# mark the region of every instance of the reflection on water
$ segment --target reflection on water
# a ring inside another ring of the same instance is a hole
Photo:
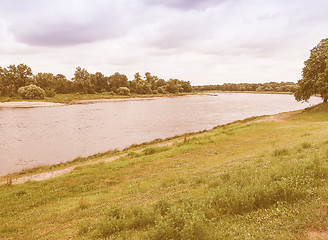
[[[278,113],[308,107],[309,103],[303,104],[296,102],[292,95],[260,94],[220,93],[215,96],[191,96],[171,98],[160,98],[152,100],[98,103],[93,104],[21,109],[0,109],[0,175],[30,167],[54,164],[74,159],[78,156],[86,156],[116,148],[121,149],[136,143],[140,143],[158,138],[164,138],[184,133],[210,129],[214,126],[253,116]],[[321,101],[317,98],[311,98],[311,105]]]

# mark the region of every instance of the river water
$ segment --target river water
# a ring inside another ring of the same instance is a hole
[[[210,129],[215,126],[238,120],[244,119],[253,116],[272,114],[304,108],[320,102],[320,98],[311,98],[310,103],[300,103],[295,101],[292,95],[264,94],[232,93],[218,93],[213,96],[202,95],[167,98],[157,98],[152,100],[112,102],[51,107],[27,108],[0,108],[0,176],[27,168],[43,165],[49,165],[71,160],[79,156],[86,156],[113,149],[122,149],[136,143],[140,143],[159,138],[164,138],[184,133]]]

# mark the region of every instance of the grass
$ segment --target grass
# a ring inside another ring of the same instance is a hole
[[[75,93],[72,93],[68,94],[57,94],[53,97],[45,97],[44,99],[40,100],[27,100],[30,101],[35,101],[40,102],[38,101],[48,102],[65,103],[70,104],[75,102],[73,101],[82,100],[103,99],[112,99],[133,98],[141,98],[162,97],[182,96],[186,95],[197,94],[195,93],[187,93],[169,94],[171,93],[163,94],[130,94],[129,96],[115,95],[108,93],[83,94]],[[17,94],[15,96],[11,97],[5,96],[1,96],[0,94],[0,102],[17,101],[27,101],[22,98],[22,97]]]
[[[322,231],[328,228],[327,186],[328,172],[328,118],[323,117],[327,112],[327,105],[322,105],[305,111],[282,122],[261,122],[241,121],[214,129],[209,131],[177,138],[172,146],[156,146],[159,141],[136,148],[126,149],[127,154],[113,162],[78,167],[72,173],[53,179],[37,182],[30,182],[20,185],[0,185],[0,239],[307,239],[309,231]]]

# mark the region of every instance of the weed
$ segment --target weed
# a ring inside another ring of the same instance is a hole
[[[276,157],[280,157],[284,156],[289,155],[290,151],[288,150],[290,149],[284,148],[280,149],[275,149],[273,152],[273,156]]]
[[[85,233],[89,232],[90,228],[90,222],[88,220],[84,220],[80,222],[78,226],[78,234],[80,235],[87,234]]]
[[[304,142],[301,144],[301,148],[306,149],[311,147],[312,146],[311,143],[307,142]]]
[[[301,137],[305,137],[313,135],[309,133],[305,133],[301,135]]]
[[[6,186],[10,187],[13,183],[12,178],[7,178],[6,185]]]
[[[88,200],[89,199],[84,198],[80,198],[78,202],[79,204],[79,208],[82,210],[88,208],[90,204]]]

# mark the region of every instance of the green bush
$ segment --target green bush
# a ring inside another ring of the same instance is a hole
[[[48,97],[55,97],[56,95],[56,93],[54,89],[45,89],[45,96]]]
[[[126,87],[120,87],[117,89],[117,93],[120,95],[124,95],[126,96],[130,95],[130,89]]]
[[[27,86],[21,87],[18,90],[19,95],[21,95],[23,99],[44,99],[45,95],[45,91],[41,88],[35,85],[32,84]]]

